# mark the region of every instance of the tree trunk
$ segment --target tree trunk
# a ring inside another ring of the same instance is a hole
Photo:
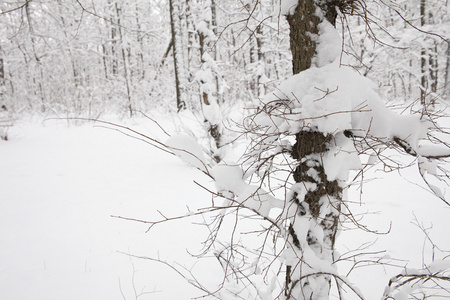
[[[427,52],[425,48],[421,48],[421,89],[420,94],[421,104],[424,105],[426,104],[425,97],[426,99],[427,81],[427,59],[426,54]],[[425,25],[426,2],[426,1],[427,0],[421,0],[420,5],[420,25],[423,26]]]
[[[75,56],[74,56],[71,48],[70,47],[67,49],[68,55],[68,59],[69,57],[72,69],[72,71],[73,79],[75,88],[79,88],[78,87],[81,83],[80,76],[79,72],[76,66],[75,60]],[[59,0],[58,3],[58,8],[60,16],[60,19],[63,29],[62,31],[65,39],[67,40],[68,39],[67,26],[65,19],[63,16],[64,14],[62,10],[62,6]],[[61,46],[62,50],[64,47],[62,44]]]
[[[218,34],[217,29],[217,15],[216,4],[216,0],[211,0],[211,9],[212,21],[211,19],[212,30],[216,36]],[[215,56],[214,59],[217,59]]]
[[[219,35],[218,34],[217,25],[218,25],[217,20],[217,15],[216,0],[211,0],[211,20],[212,30],[215,36]],[[219,78],[215,77],[217,100],[218,104],[223,102],[223,93],[221,93]],[[216,40],[212,48],[212,52],[214,61],[218,61],[218,53],[217,49],[221,49],[219,48],[221,47],[218,48],[217,43],[220,41]]]
[[[429,64],[430,84],[430,88],[431,92],[435,93],[437,92],[438,82],[438,71],[439,69],[437,51],[438,51],[436,42],[434,42],[434,46],[431,50],[430,48],[429,59]]]
[[[312,34],[316,35],[318,32],[318,25],[320,22],[320,18],[315,15],[316,6],[315,1],[309,0],[299,2],[294,14],[287,16],[287,20],[290,26],[290,46],[292,54],[292,60],[293,74],[297,74],[311,67],[312,61],[316,51],[316,44],[311,35]]]
[[[138,30],[136,37],[136,40],[139,46],[139,52],[137,56],[137,69],[138,77],[140,80],[144,80],[145,78],[144,54],[144,48],[143,35],[144,35],[141,31],[141,23],[140,16],[139,11],[140,13],[140,9],[138,6],[138,2],[136,2],[135,5],[135,14],[137,30]]]
[[[112,12],[113,8],[113,4],[112,4],[111,0],[108,0],[108,5],[111,11],[110,12],[110,22],[111,26],[110,30],[111,38],[111,59],[112,59],[111,63],[111,67],[113,76],[117,75],[118,73],[118,60],[116,51],[117,43],[117,34],[116,21],[114,17],[114,13]]]
[[[185,7],[187,8],[185,9],[186,15],[186,20],[187,42],[187,59],[186,64],[187,70],[191,70],[192,68],[197,66],[198,61],[197,60],[194,64],[193,62],[195,58],[196,60],[196,39],[194,19],[192,11],[192,7],[191,0],[186,0]],[[191,76],[189,76],[189,81],[191,81]]]
[[[256,77],[256,94],[255,94],[258,98],[261,97],[266,94],[265,88],[262,80],[263,74],[265,77],[266,69],[266,58],[264,53],[263,52],[263,39],[264,37],[263,30],[262,26],[258,26],[256,29],[255,33],[256,47],[258,63],[257,70],[258,68],[258,73]]]
[[[178,112],[186,108],[186,94],[184,73],[183,66],[183,58],[181,45],[180,41],[181,37],[181,25],[178,18],[180,13],[180,5],[179,0],[169,0],[170,18],[171,28],[171,32],[173,44],[172,45],[174,66],[177,106]]]
[[[44,88],[42,84],[42,80],[44,80],[43,70],[40,59],[38,56],[36,48],[36,42],[32,23],[32,19],[30,9],[30,1],[25,4],[26,19],[27,18],[31,43],[33,55],[34,60],[36,64],[38,74],[39,75],[37,79],[35,75],[33,78],[33,84],[37,81],[38,91],[35,92],[41,100],[41,112],[46,112],[46,104],[44,92]]]
[[[450,76],[450,42],[447,42],[447,46],[446,61],[445,73],[444,84],[444,92],[448,94],[449,92],[450,94],[450,84],[449,80]]]
[[[0,86],[4,85],[5,74],[4,69],[4,65],[3,58],[0,58]]]
[[[290,244],[296,253],[304,253],[311,250],[318,259],[332,263],[335,241],[342,198],[343,185],[336,180],[329,182],[321,159],[329,150],[334,136],[317,131],[315,128],[300,131],[296,135],[296,141],[292,149],[292,157],[297,160],[297,166],[292,174],[295,182],[294,186],[307,185],[316,186],[315,190],[311,188],[302,198],[295,192],[290,204],[297,207],[295,216],[289,227]],[[316,40],[311,36],[319,34],[319,24],[325,20],[315,14],[320,10],[328,21],[334,26],[337,14],[334,5],[328,4],[335,1],[329,1],[318,7],[316,0],[304,0],[299,2],[293,14],[286,17],[290,26],[290,43],[293,60],[293,72],[296,74],[309,68],[313,65],[313,59],[316,54]],[[327,299],[331,285],[331,275],[305,273],[305,265],[309,263],[300,259],[297,265],[287,265],[286,272],[285,296],[289,299]],[[322,236],[317,235],[317,231],[308,231],[305,244],[296,233],[301,230],[302,218],[312,219],[324,231]]]
[[[121,24],[121,10],[118,6],[117,1],[115,4],[115,9],[117,18],[117,22],[118,26],[121,52],[123,64],[124,74],[128,103],[127,107],[131,118],[133,115],[133,109],[131,92],[131,79],[129,74],[129,70],[128,66],[129,60],[127,60],[127,56],[125,52],[123,34]]]
[[[218,93],[218,75],[215,69],[211,67],[211,63],[206,60],[206,55],[212,60],[214,55],[210,55],[207,50],[211,48],[210,45],[212,43],[211,28],[212,18],[204,17],[207,16],[212,15],[211,8],[212,10],[212,2],[208,1],[205,1],[202,8],[199,19],[203,26],[197,31],[199,40],[201,63],[201,72],[209,73],[211,76],[202,76],[200,80],[199,80],[203,111],[205,119],[205,124],[209,133],[214,140],[215,148],[216,148],[212,154],[216,161],[216,162],[220,162],[221,159],[219,151],[222,145],[222,138],[220,122],[220,110],[217,99]],[[216,92],[215,96],[212,86]]]
[[[312,59],[316,53],[316,43],[313,36],[318,34],[318,26],[322,21],[320,17],[316,15],[317,6],[316,1],[308,0],[303,1],[299,1],[294,14],[287,16],[287,20],[290,26],[290,44],[292,55],[293,73],[296,74],[311,67]],[[335,26],[337,15],[337,13],[334,5],[340,1],[324,1],[324,3],[320,9],[324,12],[326,20]],[[342,0],[341,1],[346,2],[346,0]]]

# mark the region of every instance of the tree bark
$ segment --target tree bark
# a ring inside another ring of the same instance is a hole
[[[290,46],[292,54],[292,60],[293,74],[297,74],[311,67],[312,59],[316,52],[316,43],[312,38],[311,34],[315,35],[318,34],[318,25],[320,22],[320,18],[315,15],[316,3],[312,0],[308,0],[304,1],[299,1],[294,14],[286,16],[290,27]]]
[[[318,26],[322,21],[320,16],[316,15],[316,9],[318,8],[324,12],[326,20],[335,26],[336,22],[337,14],[335,6],[339,1],[327,1],[319,8],[316,2],[318,1],[308,0],[299,1],[294,14],[287,16],[287,20],[290,26],[290,44],[292,55],[293,73],[296,74],[311,67],[312,59],[316,53],[316,43],[313,37],[319,33]],[[345,0],[340,1],[345,2]]]

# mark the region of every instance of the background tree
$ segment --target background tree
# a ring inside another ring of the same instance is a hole
[[[196,73],[195,77],[199,84],[203,111],[207,130],[213,139],[215,146],[214,156],[216,161],[220,161],[220,154],[217,150],[221,149],[222,143],[222,118],[218,101],[219,97],[222,92],[219,88],[219,81],[223,87],[222,77],[216,62],[213,57],[215,57],[213,46],[216,37],[212,29],[213,18],[212,11],[212,1],[205,1],[201,7],[198,22],[196,26],[199,39],[199,45],[201,61],[201,67]]]
[[[177,95],[177,106],[178,110],[182,110],[186,108],[186,99],[187,95],[186,82],[187,79],[185,70],[184,59],[184,49],[182,40],[183,38],[181,26],[183,15],[181,9],[181,2],[178,0],[169,0],[170,10],[171,25],[172,39],[172,45],[174,61],[175,83]]]

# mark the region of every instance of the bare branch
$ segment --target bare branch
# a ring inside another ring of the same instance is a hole
[[[1,11],[0,14],[1,15],[6,14],[19,10],[24,9],[27,5],[33,1],[34,0],[26,0],[23,4],[11,9],[5,11]]]

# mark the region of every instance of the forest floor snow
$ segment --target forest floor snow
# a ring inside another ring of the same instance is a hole
[[[158,210],[171,217],[211,204],[211,195],[193,182],[196,181],[213,189],[209,178],[185,164],[178,158],[154,148],[143,142],[93,123],[71,126],[60,120],[49,120],[44,122],[20,121],[9,130],[9,141],[0,141],[0,300],[101,299],[189,299],[203,294],[166,265],[134,256],[157,258],[178,266],[184,266],[199,276],[199,280],[213,290],[222,280],[221,268],[215,257],[199,259],[191,254],[200,253],[203,241],[208,233],[205,227],[194,224],[196,219],[186,219],[158,225],[146,234],[148,225],[112,217],[119,216],[145,220],[160,219]],[[355,230],[345,231],[339,236],[338,247],[341,253],[366,245],[366,252],[386,251],[380,254],[403,260],[394,263],[420,269],[423,261],[430,262],[431,257],[424,233],[414,223],[416,219],[426,227],[434,226],[429,232],[435,243],[442,249],[450,250],[450,209],[419,185],[420,180],[416,167],[398,173],[370,172],[377,179],[366,183],[363,187],[362,198],[364,203],[360,206],[360,190],[352,190],[349,194],[354,201],[354,213],[373,212],[363,219],[370,229],[390,233],[375,235]],[[390,278],[403,270],[384,266],[356,268],[349,278],[369,299],[380,299],[384,289]],[[128,125],[164,141],[164,134],[148,119],[129,120]],[[342,274],[347,271],[343,265]]]

